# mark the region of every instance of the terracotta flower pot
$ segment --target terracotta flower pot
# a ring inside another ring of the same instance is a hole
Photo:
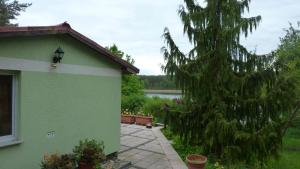
[[[85,162],[80,162],[78,168],[79,169],[94,169],[94,165],[93,164],[83,163]]]
[[[136,124],[139,125],[143,125],[152,124],[152,117],[148,116],[136,116],[135,119]]]
[[[204,169],[205,167],[205,165],[207,161],[207,157],[206,157],[202,155],[190,154],[192,155],[188,155],[186,158],[187,164],[189,169]]]
[[[135,116],[133,115],[121,115],[121,123],[131,124],[135,123]]]

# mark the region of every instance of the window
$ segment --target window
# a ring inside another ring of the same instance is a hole
[[[11,74],[5,74],[0,72],[0,142],[11,141],[15,139],[16,138],[15,125],[15,79],[15,75]]]

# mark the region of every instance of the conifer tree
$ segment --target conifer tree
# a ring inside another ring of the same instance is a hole
[[[179,7],[179,15],[183,24],[184,33],[193,47],[187,54],[182,52],[176,44],[167,28],[163,33],[166,45],[162,50],[166,62],[163,68],[164,72],[175,79],[176,83],[182,90],[186,107],[186,111],[170,111],[168,120],[172,131],[180,135],[182,139],[189,143],[201,144],[206,154],[212,154],[220,158],[226,159],[231,162],[240,161],[248,163],[265,162],[271,157],[277,155],[282,141],[282,128],[285,124],[287,117],[291,113],[295,103],[296,97],[294,93],[295,83],[293,79],[285,76],[281,76],[282,66],[278,60],[271,55],[257,55],[247,50],[240,42],[241,36],[246,37],[256,29],[261,20],[261,16],[246,18],[242,15],[249,10],[250,0],[205,0],[206,4],[203,8],[196,0],[184,0],[184,6]]]

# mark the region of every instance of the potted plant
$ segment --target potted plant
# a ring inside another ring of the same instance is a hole
[[[71,154],[67,154],[61,155],[57,154],[54,154],[50,155],[45,155],[43,160],[41,164],[41,169],[76,169],[76,163],[75,156]]]
[[[78,163],[78,169],[100,169],[101,167],[101,162],[105,160],[104,147],[104,146],[103,142],[99,142],[93,139],[91,140],[86,139],[82,141],[80,141],[79,145],[74,147],[73,152],[74,154]]]
[[[204,155],[190,154],[192,155],[188,155],[186,158],[186,161],[189,169],[204,169],[205,167],[205,165],[207,161],[207,157],[203,156]]]
[[[152,125],[152,123],[153,117],[149,115],[146,115],[140,112],[135,116],[135,123],[138,125]]]
[[[136,123],[135,122],[135,116],[130,113],[131,112],[125,111],[121,114],[121,123],[132,124]]]

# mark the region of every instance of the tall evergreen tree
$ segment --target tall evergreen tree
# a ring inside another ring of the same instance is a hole
[[[21,10],[22,11],[26,11],[24,10],[32,4],[28,3],[20,3],[16,0],[15,0],[11,2],[8,0],[0,0],[0,26],[12,25],[16,25],[10,23],[10,20],[16,19],[16,16],[20,15]]]
[[[263,163],[273,155],[277,155],[282,141],[282,128],[285,124],[286,117],[292,110],[295,103],[296,97],[293,91],[295,84],[293,79],[281,75],[282,65],[271,55],[259,56],[248,51],[240,42],[240,36],[247,37],[258,25],[261,20],[260,16],[247,18],[243,17],[244,12],[248,11],[250,0],[205,0],[207,6],[203,7],[195,0],[185,0],[185,5],[180,7],[179,14],[183,24],[184,31],[193,47],[187,54],[183,53],[176,44],[167,28],[165,30],[164,35],[166,46],[162,48],[166,63],[164,67],[165,73],[175,79],[177,85],[183,90],[187,110],[183,112],[170,112],[169,123],[172,130],[177,133],[186,141],[190,143],[203,145],[204,151],[208,154],[213,154],[220,158],[225,158],[232,162],[236,160],[248,163],[259,162]]]

